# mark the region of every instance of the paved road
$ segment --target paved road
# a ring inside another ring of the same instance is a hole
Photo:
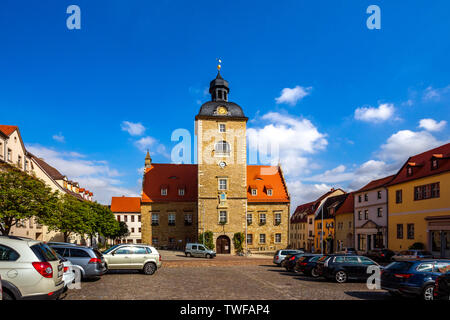
[[[174,299],[192,299],[196,300],[215,299],[249,299],[253,300],[266,299],[297,299],[325,300],[348,299],[393,299],[383,290],[369,290],[364,283],[353,282],[344,284],[338,284],[319,279],[313,279],[296,274],[285,272],[282,268],[274,266],[269,259],[255,259],[240,257],[220,257],[211,260],[194,258],[175,261],[166,261],[163,267],[152,276],[148,276],[132,271],[112,271],[96,281],[83,282],[81,290],[70,290],[64,299],[153,299],[169,300]]]

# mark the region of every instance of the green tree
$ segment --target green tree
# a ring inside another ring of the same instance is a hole
[[[89,212],[89,216],[88,220],[89,226],[89,231],[86,233],[89,234],[91,238],[100,235],[106,238],[109,238],[116,234],[119,230],[119,224],[114,215],[108,207],[103,205],[96,202],[85,202],[84,204]]]
[[[45,185],[45,182],[18,169],[5,165],[1,165],[0,170],[0,231],[4,236],[9,234],[12,226],[16,225],[19,220],[35,217],[39,220],[40,217],[53,214],[56,210],[58,201],[57,193],[52,191],[49,187]]]
[[[205,232],[200,234],[199,237],[199,243],[204,243],[207,248],[211,250],[214,250],[215,246],[213,240],[213,232],[211,231],[207,231]]]
[[[237,253],[241,253],[243,250],[243,246],[245,237],[244,233],[240,232],[238,232],[234,234],[233,239],[234,246]]]
[[[47,225],[50,231],[57,231],[62,233],[64,237],[64,241],[67,242],[70,235],[74,234],[74,233],[82,235],[87,234],[91,234],[94,223],[93,222],[90,208],[85,201],[80,200],[69,194],[64,194],[58,201],[56,212],[50,213],[42,216],[38,219],[40,223]]]
[[[111,237],[113,240],[117,239],[121,239],[127,237],[130,233],[128,229],[128,227],[126,223],[122,221],[118,222],[118,228],[116,232],[115,233],[111,235]]]

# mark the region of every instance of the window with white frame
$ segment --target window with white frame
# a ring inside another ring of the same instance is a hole
[[[265,244],[266,242],[266,235],[264,234],[260,234],[259,237],[259,243],[261,244]]]
[[[192,223],[192,214],[190,213],[188,213],[184,215],[185,226],[186,225],[191,225]]]
[[[164,187],[162,188],[161,189],[161,195],[163,196],[167,196],[167,189],[168,188]]]
[[[228,180],[225,178],[220,178],[219,181],[219,190],[227,190],[227,184]]]
[[[174,213],[169,213],[168,216],[168,221],[169,225],[175,225],[176,219],[176,214]]]
[[[250,225],[252,224],[252,213],[248,213],[247,216],[247,224]]]
[[[281,233],[276,233],[275,236],[275,243],[281,243]]]
[[[152,225],[159,225],[159,214],[157,213],[152,213]]]
[[[274,216],[275,220],[274,220],[276,225],[282,224],[281,223],[281,213],[278,212],[274,214],[276,215]]]
[[[266,213],[260,213],[259,216],[259,223],[261,224],[265,224],[266,222]]]
[[[268,196],[272,196],[273,194],[273,190],[271,189],[267,189],[267,194]]]
[[[226,125],[222,123],[220,124],[219,125],[219,132],[224,133],[226,132]]]
[[[253,235],[251,234],[247,234],[247,244],[250,244],[250,246],[253,242]]]
[[[251,189],[251,192],[252,196],[256,196],[257,194],[257,189]]]
[[[216,154],[221,155],[229,155],[231,151],[231,148],[229,143],[225,141],[220,141],[215,144],[215,150]]]
[[[183,188],[179,188],[178,191],[178,195],[180,196],[184,196],[185,194],[185,189]]]
[[[227,212],[226,210],[223,210],[219,211],[219,222],[220,224],[224,224],[227,223]]]
[[[13,150],[9,149],[7,151],[7,159],[8,161],[12,161],[12,151]]]

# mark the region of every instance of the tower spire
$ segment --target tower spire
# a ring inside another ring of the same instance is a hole
[[[218,63],[217,68],[218,72],[216,78],[212,81],[210,83],[210,87],[209,91],[211,95],[211,100],[214,101],[228,101],[229,86],[227,81],[223,79],[220,73],[222,60],[219,58],[217,58]]]
[[[148,149],[147,148],[147,153],[145,159],[145,168],[150,168],[151,166],[151,162],[152,160]]]

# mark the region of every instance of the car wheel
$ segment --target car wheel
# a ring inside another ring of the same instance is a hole
[[[346,272],[342,271],[338,271],[337,273],[336,271],[335,278],[336,282],[341,283],[345,283],[347,280],[347,276]]]
[[[210,254],[206,254],[205,258],[210,259],[211,257],[211,255]]]
[[[190,253],[186,253],[187,258],[188,257],[192,257],[192,254]]]
[[[433,295],[434,291],[434,287],[433,285],[429,285],[424,288],[422,296],[424,300],[429,301],[429,300],[433,300],[434,296]]]
[[[150,275],[154,274],[156,270],[156,266],[155,264],[150,262],[151,263],[146,263],[144,266],[143,270],[144,274],[149,275]]]
[[[315,268],[313,268],[310,273],[313,278],[318,278],[320,276],[317,269]]]

